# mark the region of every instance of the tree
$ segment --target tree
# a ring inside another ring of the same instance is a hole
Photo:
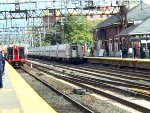
[[[67,17],[67,19],[69,22],[70,23],[65,23],[64,26],[65,42],[74,42],[72,43],[81,42],[79,43],[88,42],[93,42],[92,34],[91,32],[93,27],[95,26],[93,21],[88,21],[85,17],[81,17],[79,21],[79,17],[71,16],[73,17]],[[96,22],[97,24],[97,21]]]
[[[51,27],[49,30],[49,33],[46,34],[44,40],[46,46],[48,44],[55,45],[58,43],[61,43],[61,34],[57,26],[57,22],[52,26]],[[58,26],[59,26],[59,25],[58,24]]]
[[[44,41],[47,43],[51,44],[52,45],[56,45],[58,42],[60,45],[61,41],[61,38],[60,33],[54,32],[49,33],[51,34],[46,34]]]
[[[64,43],[76,43],[80,42],[78,43],[89,42],[93,42],[93,39],[91,31],[92,31],[93,27],[95,27],[95,25],[100,21],[89,21],[84,17],[79,17],[81,18],[74,16],[71,16],[63,18],[63,21],[67,21],[66,20],[68,21],[64,23]],[[54,26],[50,28],[50,34],[46,34],[44,41],[47,43],[55,44],[60,43],[61,43],[61,34],[62,36],[60,26],[61,26],[61,22],[60,20],[62,19],[59,19],[55,24]],[[57,24],[57,28],[56,26]]]

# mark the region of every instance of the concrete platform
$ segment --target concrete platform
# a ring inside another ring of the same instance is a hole
[[[83,57],[88,61],[86,62],[95,63],[106,64],[118,66],[123,66],[137,68],[150,69],[150,59],[139,59],[127,58],[123,58],[109,57]]]
[[[0,88],[0,113],[56,113],[56,111],[52,108],[36,93],[22,78],[6,61],[5,73],[3,77],[3,88]]]

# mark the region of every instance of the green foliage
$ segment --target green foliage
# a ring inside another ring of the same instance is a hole
[[[99,21],[89,21],[84,17],[68,16],[70,17],[67,17],[63,18],[63,22],[64,20],[68,21],[64,23],[64,43],[68,42],[74,43],[81,42],[79,43],[88,42],[93,42],[92,31],[92,30],[95,26],[95,25],[99,23]],[[47,43],[55,44],[57,43],[61,43],[61,34],[62,36],[61,32],[62,32],[60,28],[61,23],[60,20],[60,18],[50,30],[50,34],[46,34],[46,36],[44,40]],[[57,25],[58,27],[55,26]]]
[[[52,45],[56,45],[57,43],[61,43],[61,37],[59,33],[51,32],[53,33],[47,34],[46,35],[44,40],[48,45],[48,43]]]
[[[73,17],[69,17],[66,19],[70,22],[69,23],[65,23],[64,25],[65,41],[66,42],[74,42],[72,43],[81,42],[79,43],[88,42],[93,42],[93,40],[92,33],[91,33],[93,26],[94,28],[94,23],[93,21],[89,21],[84,17],[80,18],[80,19],[79,21],[79,17],[77,17],[71,16]]]
[[[52,45],[56,45],[57,43],[61,43],[61,35],[59,31],[59,29],[57,29],[54,25],[52,28],[51,26],[50,33],[45,35],[44,41],[46,45],[51,44]]]
[[[39,41],[35,41],[37,42],[34,42],[34,46],[37,47],[39,47],[40,46],[40,42]],[[41,47],[42,46],[48,45],[48,44],[44,42],[46,41],[42,41],[41,43]]]

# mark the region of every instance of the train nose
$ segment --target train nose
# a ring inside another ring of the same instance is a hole
[[[24,58],[23,59],[22,57],[21,62],[25,63],[26,62]]]
[[[11,59],[9,59],[8,62],[10,63],[14,60]]]

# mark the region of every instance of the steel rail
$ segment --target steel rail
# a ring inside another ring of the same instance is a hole
[[[22,69],[31,75],[36,79],[43,83],[44,84],[51,89],[56,92],[60,95],[61,95],[66,99],[76,106],[77,107],[81,109],[83,111],[87,113],[93,113],[95,112],[86,107],[81,104],[70,97],[60,91],[55,88],[51,86],[46,82],[43,80],[42,80],[39,78],[33,75],[27,71],[23,68]]]
[[[141,85],[145,87],[142,88],[148,89],[150,89],[150,86],[148,85],[141,84],[133,82],[126,80],[119,79],[105,76],[99,73],[94,73],[90,71],[79,70],[74,68],[71,68],[71,66],[69,67],[63,67],[65,66],[61,67],[63,66],[57,66],[57,65],[55,66],[60,67],[64,69],[68,69],[74,71],[83,73],[92,75],[98,77],[100,77],[113,80],[115,81],[119,81],[122,82],[134,85],[139,86]],[[77,66],[76,68],[78,68]],[[147,87],[148,88],[146,88],[146,87]]]
[[[113,95],[107,93],[101,90],[88,86],[84,84],[79,81],[75,81],[74,79],[66,77],[67,76],[60,76],[60,74],[59,73],[55,73],[55,75],[53,72],[53,75],[58,78],[60,78],[64,80],[79,86],[84,88],[87,89],[91,90],[96,93],[108,98],[116,101],[124,105],[128,106],[141,112],[150,112],[150,109],[144,107],[140,105],[138,105],[134,103],[130,102],[126,100]],[[43,66],[41,66],[45,68],[47,67]],[[37,65],[40,66],[42,65]]]
[[[91,85],[95,87],[109,88],[112,89],[112,88],[118,90],[118,91],[122,91],[126,93],[133,94],[133,95],[138,97],[141,98],[145,99],[146,100],[150,101],[150,95],[145,94],[135,91],[128,89],[130,88],[124,87],[118,87],[111,84],[108,83],[110,82],[105,82],[99,81],[96,79],[94,79],[82,76],[74,75],[72,75],[65,73],[67,75],[66,78],[68,77],[69,78],[75,81],[77,81],[84,84],[87,83],[85,84]],[[41,69],[37,67],[36,68],[44,72],[51,74],[54,74],[52,73],[44,70],[47,69],[49,70],[49,68],[45,67],[44,67],[45,69]],[[61,71],[55,70],[56,72],[61,73]],[[57,76],[56,74],[55,76]],[[60,78],[61,80],[61,77]]]
[[[83,69],[89,71],[100,73],[104,74],[108,74],[119,77],[124,77],[131,80],[131,79],[136,80],[142,80],[150,82],[150,76],[146,75],[148,76],[139,73],[138,71],[138,73],[134,72],[136,73],[132,72],[127,72],[127,70],[121,71],[122,70],[112,69],[107,69],[99,67],[95,67],[89,66],[85,65],[87,66],[81,66],[83,67],[79,66],[77,68]],[[125,74],[128,74],[128,76],[125,76]],[[74,66],[69,66],[72,67],[76,67]]]

